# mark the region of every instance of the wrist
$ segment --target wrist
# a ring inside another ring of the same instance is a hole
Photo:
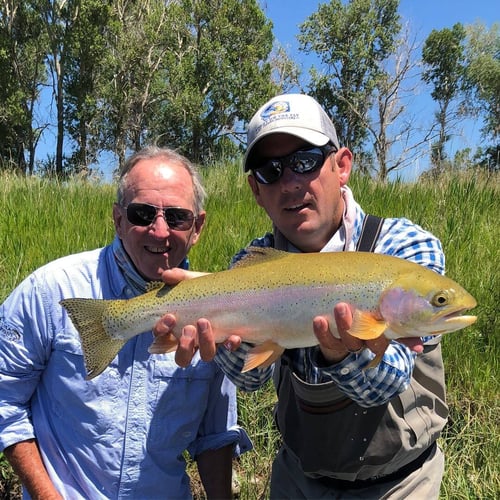
[[[348,350],[339,351],[325,350],[318,346],[317,345],[314,355],[314,361],[315,365],[319,368],[324,368],[333,365],[342,361],[348,356],[349,352]]]

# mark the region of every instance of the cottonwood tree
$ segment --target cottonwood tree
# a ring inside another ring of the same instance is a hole
[[[417,55],[418,48],[415,39],[410,38],[410,29],[407,24],[396,41],[395,52],[379,65],[381,70],[375,84],[373,105],[365,123],[376,159],[376,173],[379,180],[385,181],[390,174],[405,168],[415,161],[421,154],[421,146],[428,141],[433,131],[422,134],[416,124],[416,118],[409,112],[408,105],[413,97],[418,91],[418,79],[419,65]]]
[[[72,35],[72,28],[79,14],[79,0],[40,0],[39,15],[48,38],[47,60],[56,110],[56,141],[54,167],[54,173],[59,176],[63,175],[64,165],[64,142],[66,130],[64,112],[65,95],[64,90],[64,82],[66,74],[66,62],[67,48]]]
[[[33,173],[35,164],[35,150],[41,132],[48,124],[44,121],[38,124],[35,112],[35,106],[46,77],[44,61],[46,50],[46,37],[37,13],[38,5],[37,1],[1,0],[0,7],[0,167],[17,170],[23,173]]]
[[[161,84],[159,74],[170,47],[165,41],[165,34],[172,30],[172,21],[167,14],[168,2],[157,0],[113,0],[110,15],[110,21],[107,33],[107,51],[102,61],[99,82],[96,86],[96,93],[98,112],[96,119],[96,126],[100,133],[96,140],[100,151],[108,151],[117,155],[119,165],[123,164],[128,151],[133,151],[141,148],[147,122],[146,114],[153,113],[153,103],[165,93]]]
[[[317,54],[321,64],[320,69],[313,67],[311,71],[310,93],[321,103],[333,118],[338,132],[340,142],[354,151],[361,149],[367,137],[368,132],[366,126],[368,114],[372,106],[375,90],[383,72],[381,64],[394,52],[396,37],[401,30],[400,17],[398,13],[399,0],[354,0],[344,3],[339,0],[333,0],[328,3],[320,4],[319,8],[300,27],[298,38],[302,52]]]
[[[482,131],[484,142],[493,141],[489,146],[483,147],[480,155],[485,157],[482,161],[487,163],[490,169],[499,169],[500,129],[500,24],[494,23],[489,30],[481,22],[465,27],[467,36],[465,48],[466,68],[465,80],[466,100],[470,110],[477,116],[481,116],[485,122]]]
[[[465,57],[464,44],[466,33],[462,24],[457,23],[451,28],[445,28],[441,30],[433,30],[425,41],[422,52],[422,57],[424,68],[422,79],[432,86],[431,96],[438,105],[438,111],[434,114],[438,128],[438,138],[432,146],[431,159],[433,166],[438,172],[444,168],[446,157],[445,146],[449,139],[451,131],[460,115],[458,101],[463,90],[465,70]]]
[[[170,5],[169,14],[172,20],[169,30],[168,49],[162,74],[164,81],[164,94],[148,126],[148,135],[159,137],[160,143],[174,145],[196,162],[207,161],[222,154],[233,154],[238,143],[244,141],[243,125],[262,102],[280,89],[271,79],[272,67],[269,58],[273,44],[272,25],[255,0],[185,0]]]
[[[71,36],[67,41],[65,59],[65,72],[63,84],[64,100],[65,131],[74,144],[73,152],[66,160],[65,170],[73,173],[78,172],[88,172],[90,165],[96,162],[99,154],[99,147],[97,138],[99,134],[98,124],[99,108],[102,98],[101,91],[104,79],[108,77],[105,67],[105,60],[109,46],[112,0],[84,0],[79,3],[79,13],[72,27]]]
[[[173,146],[195,161],[205,161],[227,151],[234,151],[243,133],[242,127],[259,102],[278,91],[271,78],[271,63],[267,60],[271,51],[273,40],[271,25],[255,0],[114,0],[108,54],[103,65],[104,76],[100,90],[99,142],[101,149],[116,152],[121,165],[128,151],[139,149],[144,142]]]

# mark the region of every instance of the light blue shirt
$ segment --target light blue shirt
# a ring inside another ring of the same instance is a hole
[[[86,373],[78,333],[58,301],[71,297],[107,298],[130,298],[135,294],[127,284],[116,262],[111,245],[105,248],[65,257],[50,263],[31,274],[15,289],[0,308],[0,445],[2,450],[12,444],[32,438],[38,440],[45,465],[54,484],[64,498],[78,499],[127,498],[191,498],[183,453],[185,449],[194,457],[207,450],[220,448],[233,443],[236,455],[251,448],[246,432],[237,426],[236,389],[214,362],[204,363],[197,354],[189,368],[180,368],[175,364],[173,354],[149,355],[148,348],[154,338],[151,332],[143,333],[131,339],[103,373],[90,381],[85,380]]]

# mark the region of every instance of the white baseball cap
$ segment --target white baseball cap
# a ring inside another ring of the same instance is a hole
[[[335,127],[326,112],[313,97],[303,94],[284,94],[275,97],[264,104],[255,114],[249,124],[247,132],[247,149],[244,159],[244,172],[248,171],[251,167],[252,153],[257,142],[265,136],[275,133],[282,133],[289,134],[302,139],[315,146],[323,146],[329,143],[340,149]]]

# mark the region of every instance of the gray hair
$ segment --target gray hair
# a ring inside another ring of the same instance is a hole
[[[162,148],[155,146],[147,146],[130,156],[125,162],[120,171],[118,180],[117,201],[119,205],[123,206],[125,196],[125,192],[128,187],[127,177],[130,172],[139,161],[148,159],[161,158],[167,161],[183,167],[187,170],[191,177],[192,181],[194,196],[194,208],[197,216],[203,210],[206,197],[206,192],[203,186],[198,169],[184,156],[170,148]]]

